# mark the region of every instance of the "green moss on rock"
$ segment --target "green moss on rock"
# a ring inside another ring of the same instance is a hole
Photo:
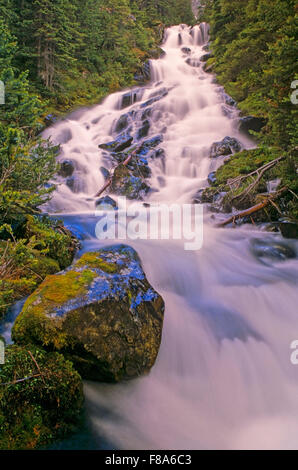
[[[107,262],[95,252],[87,252],[89,253],[85,253],[76,263],[76,266],[88,266],[91,268],[97,268],[102,270],[108,273],[115,273],[120,270],[116,263],[111,262]]]
[[[33,343],[59,351],[72,360],[79,371],[86,378],[107,381],[115,381],[138,376],[150,370],[156,360],[161,340],[164,306],[163,300],[152,288],[146,279],[136,253],[132,248],[118,245],[93,253],[86,253],[69,269],[57,275],[49,276],[27,300],[21,313],[15,323],[13,330],[13,339],[20,344]]]

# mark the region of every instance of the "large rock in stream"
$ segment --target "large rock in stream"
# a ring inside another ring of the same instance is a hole
[[[160,295],[151,287],[146,278],[137,254],[131,247],[123,245],[115,245],[96,252],[87,252],[69,268],[62,272],[48,277],[28,299],[13,328],[13,339],[20,344],[32,344],[42,345],[50,350],[59,351],[72,361],[82,376],[87,379],[111,382],[137,377],[150,371],[155,362],[160,346],[162,331],[164,308],[164,302]]]
[[[223,140],[218,142],[214,142],[211,147],[210,153],[210,157],[215,158],[219,156],[226,156],[238,152],[242,149],[242,145],[241,144],[236,138],[231,138],[233,137],[226,136]]]
[[[260,118],[253,116],[240,117],[238,125],[239,131],[251,137],[250,131],[259,132],[261,131],[266,124],[266,120],[262,118]]]

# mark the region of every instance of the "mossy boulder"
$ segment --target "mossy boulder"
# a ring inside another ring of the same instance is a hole
[[[6,347],[5,356],[5,363],[0,369],[0,450],[32,449],[47,445],[55,439],[65,437],[68,433],[73,432],[80,423],[83,403],[82,380],[69,361],[65,360],[62,355],[54,352],[48,352],[36,346],[28,345],[24,347],[16,345]]]
[[[138,376],[149,371],[155,362],[161,341],[164,307],[163,300],[147,281],[137,254],[132,248],[124,245],[117,245],[92,253],[86,253],[68,269],[56,275],[49,276],[28,299],[13,328],[13,339],[20,344],[34,343],[52,350],[60,351],[73,362],[83,377],[89,379],[114,382]]]

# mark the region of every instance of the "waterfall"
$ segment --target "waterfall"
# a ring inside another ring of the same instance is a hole
[[[94,432],[108,440],[114,448],[135,449],[210,449],[298,448],[298,370],[290,362],[290,343],[298,337],[297,306],[297,262],[292,259],[280,263],[260,261],[252,252],[251,241],[257,238],[279,241],[279,235],[260,232],[253,226],[236,229],[215,229],[212,224],[212,215],[206,211],[203,248],[197,252],[186,252],[179,241],[149,240],[129,242],[139,253],[149,280],[165,299],[166,309],[162,346],[156,365],[148,376],[124,384],[114,385],[87,383],[85,389],[89,414]],[[208,40],[208,24],[191,27],[185,25],[175,26],[167,30],[163,47],[166,56],[150,63],[152,81],[145,86],[115,93],[99,105],[76,112],[45,131],[44,136],[61,145],[60,161],[71,160],[74,167],[73,175],[66,178],[62,176],[47,211],[60,214],[67,225],[77,228],[83,235],[83,250],[97,249],[102,244],[94,237],[95,215],[95,194],[105,181],[99,167],[111,168],[111,162],[104,150],[99,150],[98,145],[113,140],[123,123],[135,138],[145,115],[150,124],[148,138],[162,134],[163,141],[159,146],[165,153],[164,165],[157,159],[152,162],[151,192],[148,197],[149,203],[173,202],[188,203],[199,189],[206,187],[208,174],[222,164],[222,160],[209,158],[211,144],[227,136],[236,137],[246,149],[256,144],[238,133],[234,120],[238,111],[231,109],[231,119],[223,111],[224,99],[221,89],[210,74],[204,72],[200,58],[204,53],[203,46]]]
[[[200,0],[192,0],[191,5],[192,3],[192,10],[195,17],[196,18],[198,18],[199,9],[201,5],[201,4]]]

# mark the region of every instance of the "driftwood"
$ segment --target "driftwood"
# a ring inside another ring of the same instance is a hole
[[[278,191],[270,196],[266,197],[263,201],[259,203],[254,206],[233,215],[224,221],[218,224],[217,223],[217,227],[223,227],[231,223],[235,223],[236,220],[249,216],[263,209],[269,205],[270,204],[274,203],[274,200],[278,199],[278,198],[289,189],[286,188],[282,188],[282,189]]]
[[[106,182],[102,188],[96,193],[94,197],[98,197],[111,185],[112,181],[112,175]],[[126,166],[127,166],[133,157],[134,156],[137,154],[141,147],[139,147],[129,155],[125,161],[121,163],[121,165]],[[120,164],[113,169],[115,170]]]
[[[252,183],[255,186],[259,181],[265,172],[274,166],[286,157],[282,156],[276,159],[269,162],[252,172],[248,174],[239,176],[233,179],[228,179],[227,183],[233,190],[233,187],[238,188],[243,180],[244,180],[255,175],[257,176],[257,180]]]

